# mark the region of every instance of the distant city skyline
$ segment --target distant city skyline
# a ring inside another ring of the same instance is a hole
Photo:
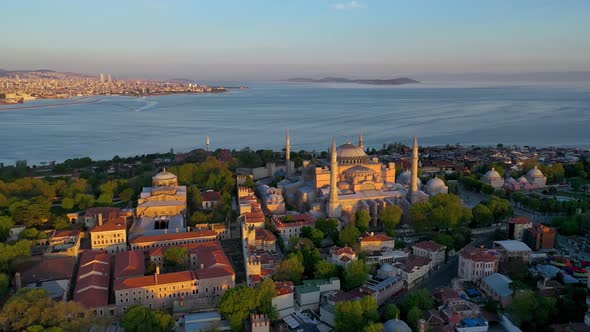
[[[537,0],[478,2],[463,0],[436,1],[344,0],[317,0],[203,1],[166,3],[157,1],[108,1],[79,3],[64,0],[51,2],[26,0],[4,4],[3,10],[12,15],[5,15],[0,23],[1,30],[13,32],[4,36],[0,69],[47,69],[95,74],[110,73],[115,77],[171,78],[178,77],[205,80],[251,80],[284,79],[297,76],[319,76],[384,77],[401,76],[420,77],[428,74],[554,72],[590,71],[590,44],[586,41],[590,31],[590,21],[586,19],[590,8],[590,1],[580,0],[555,1]]]

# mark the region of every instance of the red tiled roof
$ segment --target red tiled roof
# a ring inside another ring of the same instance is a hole
[[[115,263],[114,276],[116,279],[124,277],[141,276],[145,274],[145,257],[143,252],[138,250],[139,251],[132,251],[118,252],[115,256]]]
[[[361,241],[370,242],[382,242],[394,240],[392,238],[387,235],[382,233],[377,233],[379,234],[370,235],[366,235],[362,237]]]
[[[294,293],[294,283],[291,281],[279,281],[275,282],[275,287],[277,291],[278,296]]]
[[[146,243],[159,242],[179,240],[193,239],[197,238],[208,237],[216,237],[216,232],[212,230],[200,230],[196,231],[177,233],[173,233],[156,235],[142,236],[136,238],[129,242],[133,244]]]
[[[216,191],[207,191],[201,193],[202,201],[220,201],[221,199],[221,193]]]
[[[285,222],[284,217],[273,217],[273,221],[277,229],[285,228],[298,227],[315,225],[316,220],[312,215],[305,213],[302,214],[295,215],[291,215],[293,221],[289,222]]]
[[[23,285],[44,281],[59,280],[65,280],[63,279],[71,280],[73,275],[76,261],[75,257],[57,257],[55,258],[43,258],[43,260],[33,263],[33,265],[20,271]]]
[[[482,248],[465,248],[460,253],[463,258],[477,262],[494,262],[499,260],[499,258],[491,253],[488,249]]]
[[[106,220],[108,221],[107,222],[102,224],[103,225],[97,225],[94,229],[90,230],[90,233],[103,232],[109,231],[122,230],[126,229],[126,221],[124,217],[118,217],[120,218]]]
[[[271,241],[276,241],[276,237],[273,233],[266,229],[257,229],[255,232],[255,239],[258,240],[270,242]]]
[[[343,247],[336,250],[335,253],[339,255],[346,254],[354,255],[356,254],[353,248],[349,247]]]
[[[182,272],[177,272],[162,274],[154,275],[135,277],[120,279],[116,280],[113,287],[115,291],[127,289],[136,288],[146,287],[164,284],[177,283],[182,282],[186,282],[197,279],[196,274],[192,271],[180,271]]]
[[[444,246],[435,242],[431,241],[422,241],[424,242],[420,242],[413,245],[413,247],[418,247],[418,248],[430,251],[437,251],[444,250]]]
[[[88,308],[104,307],[108,305],[109,295],[110,271],[110,255],[103,252],[86,251],[81,254],[80,261],[80,267],[78,271],[78,277],[74,291],[73,300]]]
[[[513,217],[509,222],[509,223],[518,224],[529,224],[533,222],[527,217],[523,216],[516,216],[518,217]]]
[[[56,230],[53,235],[52,238],[52,239],[64,237],[74,237],[79,236],[80,232],[79,230]]]
[[[401,264],[400,268],[406,272],[410,273],[415,268],[424,266],[430,263],[431,259],[425,257],[417,256],[411,256],[413,257],[402,258],[399,260]]]

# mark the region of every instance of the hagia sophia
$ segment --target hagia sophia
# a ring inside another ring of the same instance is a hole
[[[382,164],[377,158],[370,158],[365,151],[362,131],[359,137],[359,142],[356,146],[349,141],[337,147],[335,138],[332,142],[329,161],[323,160],[315,164],[304,163],[300,176],[292,173],[293,166],[289,159],[290,147],[290,136],[287,130],[286,145],[286,153],[287,177],[278,184],[285,197],[286,202],[301,211],[308,211],[336,218],[342,218],[346,220],[353,220],[356,212],[360,209],[368,209],[375,223],[380,212],[389,205],[397,205],[407,211],[411,205],[419,202],[428,201],[430,197],[440,193],[448,193],[448,188],[442,180],[435,177],[429,181],[426,185],[422,185],[418,177],[418,166],[419,162],[418,147],[418,139],[414,138],[412,150],[412,165],[411,170],[402,172],[396,180],[396,167],[395,163]]]

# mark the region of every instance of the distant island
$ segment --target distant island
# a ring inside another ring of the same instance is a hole
[[[385,79],[353,79],[333,77],[326,77],[321,79],[303,78],[292,78],[287,80],[290,82],[300,82],[323,83],[353,83],[360,84],[383,85],[392,85],[415,84],[421,82],[409,78],[401,77],[403,78]]]

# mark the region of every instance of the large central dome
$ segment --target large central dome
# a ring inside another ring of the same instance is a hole
[[[369,157],[363,149],[348,142],[348,143],[342,145],[337,148],[337,159],[339,164],[361,164],[369,162]]]

